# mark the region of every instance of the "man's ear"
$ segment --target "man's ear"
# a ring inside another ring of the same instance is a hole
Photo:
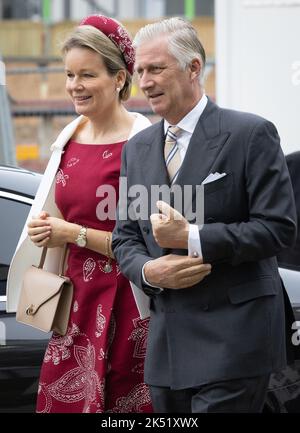
[[[191,62],[189,66],[192,80],[199,77],[201,73],[202,66],[200,61],[198,58],[194,58]]]

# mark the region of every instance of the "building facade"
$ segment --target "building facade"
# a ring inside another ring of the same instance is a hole
[[[78,21],[84,16],[93,13],[100,13],[121,19],[135,19],[139,18],[152,19],[156,19],[165,16],[182,16],[186,15],[187,7],[187,0],[128,0],[124,1],[118,0],[23,0],[0,0],[0,19],[30,19],[39,20],[44,19],[52,23],[67,20],[73,20]],[[193,0],[195,16],[212,16],[214,13],[214,0]]]

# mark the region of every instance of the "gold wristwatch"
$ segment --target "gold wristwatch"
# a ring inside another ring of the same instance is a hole
[[[75,241],[76,245],[83,248],[84,247],[86,247],[87,243],[87,228],[83,226],[80,229],[78,236]]]

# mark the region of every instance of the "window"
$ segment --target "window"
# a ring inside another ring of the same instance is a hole
[[[29,19],[37,15],[41,16],[42,13],[41,8],[42,1],[38,0],[3,0],[2,7],[2,13],[4,19]]]
[[[214,16],[214,1],[210,0],[197,0],[195,3],[195,11],[197,16]],[[184,1],[182,0],[167,0],[166,3],[166,15],[169,16],[183,16],[184,14]]]

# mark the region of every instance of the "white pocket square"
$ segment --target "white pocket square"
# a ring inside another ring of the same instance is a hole
[[[214,172],[216,173],[211,173],[203,180],[202,185],[204,185],[215,181],[227,175],[226,173],[222,173]]]

